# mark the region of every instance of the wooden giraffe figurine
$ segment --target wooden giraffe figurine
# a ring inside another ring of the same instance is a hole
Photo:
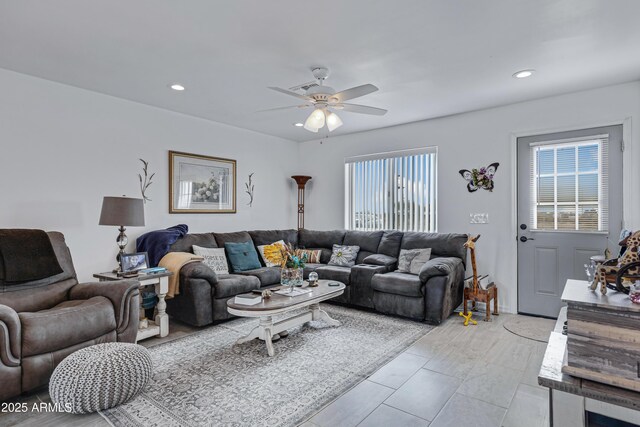
[[[472,309],[475,310],[476,302],[479,301],[486,304],[485,321],[491,321],[491,316],[490,303],[492,299],[494,303],[493,315],[498,315],[498,293],[497,286],[493,283],[489,284],[486,290],[479,287],[475,252],[475,244],[481,236],[479,235],[475,236],[468,236],[468,240],[464,245],[465,248],[469,249],[471,258],[473,277],[472,287],[463,289],[463,310],[464,316],[466,319],[468,302],[472,301]]]
[[[474,237],[469,234],[467,242],[463,246],[470,251],[471,260],[472,264],[473,280],[473,294],[477,293],[478,286],[478,277],[476,264],[475,249],[475,242],[480,238],[480,234]]]

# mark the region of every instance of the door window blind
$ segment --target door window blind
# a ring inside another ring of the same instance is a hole
[[[535,230],[597,232],[608,231],[608,135],[586,139],[536,143],[531,145],[531,192],[532,198],[531,221]]]
[[[347,229],[367,231],[389,229],[432,232],[436,231],[436,175],[437,169],[436,160],[436,148],[423,149],[358,157],[346,160],[345,167],[346,194],[345,205],[345,225]]]

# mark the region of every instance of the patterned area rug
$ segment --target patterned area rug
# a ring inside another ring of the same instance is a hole
[[[259,322],[255,319],[237,319],[171,342],[150,348],[154,366],[154,376],[144,392],[129,403],[101,413],[113,426],[197,426],[204,425],[227,426],[293,426],[302,422],[318,410],[364,379],[433,328],[422,323],[326,304],[321,307],[343,324],[335,329],[321,322],[313,322],[290,330],[289,336],[274,343],[275,357],[267,357],[265,343],[259,340],[236,346],[235,340],[246,334]]]
[[[542,342],[548,342],[551,331],[553,331],[555,324],[555,320],[530,316],[518,315],[519,316],[514,316],[505,322],[503,326],[510,332],[519,336],[529,339]]]

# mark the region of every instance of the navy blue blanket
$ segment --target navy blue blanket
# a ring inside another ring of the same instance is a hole
[[[136,248],[137,252],[147,252],[149,257],[150,267],[156,267],[161,259],[168,253],[171,245],[188,233],[188,226],[185,224],[178,224],[178,225],[162,230],[151,231],[142,235],[136,239]]]

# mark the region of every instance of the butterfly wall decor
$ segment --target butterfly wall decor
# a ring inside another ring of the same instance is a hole
[[[468,192],[474,192],[481,188],[489,191],[493,191],[494,185],[493,179],[499,165],[499,163],[495,162],[486,167],[482,167],[478,169],[475,168],[470,171],[465,169],[460,170],[459,172],[464,179],[468,182],[467,186]]]

